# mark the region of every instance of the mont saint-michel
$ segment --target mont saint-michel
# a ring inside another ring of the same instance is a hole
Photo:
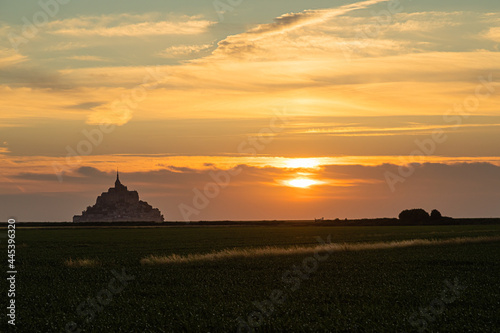
[[[90,206],[80,215],[75,215],[72,222],[163,222],[164,218],[159,209],[153,207],[146,202],[139,200],[139,195],[137,191],[129,191],[120,181],[118,171],[115,183],[115,187],[109,188],[108,192],[104,192],[98,197],[94,206]]]

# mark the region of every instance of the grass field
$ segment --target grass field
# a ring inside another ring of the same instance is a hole
[[[118,332],[265,332],[497,332],[500,328],[500,241],[483,242],[366,250],[311,253],[291,253],[177,263],[141,264],[141,260],[151,255],[160,256],[203,254],[230,249],[256,249],[269,246],[284,248],[318,246],[317,237],[337,243],[370,243],[422,239],[442,240],[459,237],[485,237],[500,236],[500,225],[479,226],[351,227],[186,227],[114,229],[18,229],[16,237],[17,283],[17,330],[23,332]]]

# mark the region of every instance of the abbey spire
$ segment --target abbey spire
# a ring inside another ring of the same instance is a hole
[[[115,188],[116,190],[120,190],[124,191],[127,190],[127,187],[122,184],[119,178],[119,172],[117,168],[117,172],[115,184]]]
[[[117,188],[121,186],[123,186],[120,181],[119,178],[119,172],[117,167],[117,171],[115,184],[115,188]]]

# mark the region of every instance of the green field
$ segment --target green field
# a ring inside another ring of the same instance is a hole
[[[316,246],[316,236],[342,243],[395,241],[420,238],[443,239],[458,237],[500,236],[500,225],[480,226],[336,227],[270,227],[258,226],[141,228],[119,229],[18,229],[16,234],[17,286],[16,294],[17,310],[16,327],[18,332],[65,332],[68,323],[73,322],[84,332],[238,332],[249,332],[250,325],[258,332],[416,332],[425,327],[425,332],[498,332],[500,328],[500,241],[330,253],[310,271],[304,270],[303,262],[315,264],[310,255],[297,254],[158,265],[141,265],[139,260],[150,255],[193,254],[206,253],[230,248]],[[124,269],[132,278],[109,293],[114,276],[111,270],[122,273]],[[88,267],[69,267],[64,262],[70,259],[92,259],[95,265]],[[447,288],[445,280],[459,286],[455,293]],[[106,305],[91,304],[99,295]],[[247,326],[239,325],[238,318],[247,322]],[[1,331],[6,330],[4,318]],[[5,254],[5,240],[1,248]]]

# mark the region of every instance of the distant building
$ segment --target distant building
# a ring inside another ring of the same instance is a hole
[[[137,191],[129,191],[120,181],[118,171],[114,187],[103,193],[98,197],[95,205],[89,207],[79,215],[73,216],[73,222],[163,222],[164,218],[159,209],[153,207],[146,202],[139,200],[139,196]]]

